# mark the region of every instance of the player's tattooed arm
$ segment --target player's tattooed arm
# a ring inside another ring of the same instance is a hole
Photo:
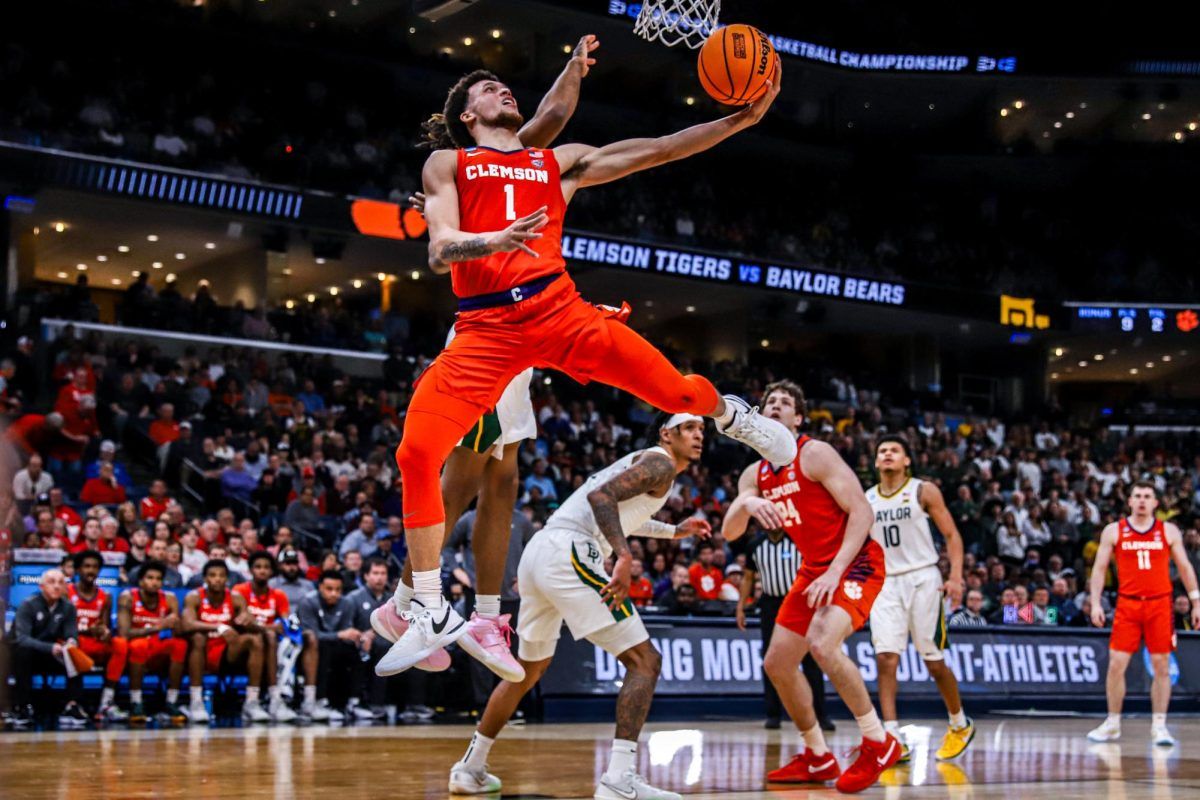
[[[628,552],[628,544],[620,523],[619,502],[642,494],[667,491],[673,483],[676,475],[675,465],[671,459],[657,453],[648,453],[627,469],[588,494],[587,498],[592,509],[598,527],[611,546],[615,555],[619,557]]]
[[[448,243],[442,246],[437,256],[438,260],[443,264],[485,257],[492,254],[484,237],[478,236],[468,240]]]

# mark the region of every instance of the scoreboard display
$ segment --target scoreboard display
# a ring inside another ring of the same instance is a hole
[[[1200,305],[1162,304],[1103,304],[1065,303],[1070,312],[1071,328],[1082,331],[1185,336],[1194,335],[1200,338]]]

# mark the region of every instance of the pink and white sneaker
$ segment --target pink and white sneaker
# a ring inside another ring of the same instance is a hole
[[[457,643],[470,655],[478,660],[501,678],[512,683],[519,683],[525,679],[525,670],[511,652],[510,643],[512,630],[509,624],[511,615],[505,614],[494,618],[482,617],[477,613],[473,613],[468,625],[467,633]]]
[[[390,599],[371,613],[370,618],[371,625],[376,634],[390,642],[395,643],[407,630],[410,624],[396,611],[394,601]],[[439,672],[448,669],[451,664],[451,657],[444,648],[438,648],[425,659],[415,664],[416,668],[430,672]]]

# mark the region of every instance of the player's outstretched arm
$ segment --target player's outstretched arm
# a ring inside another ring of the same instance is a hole
[[[945,539],[948,557],[950,562],[950,573],[943,588],[955,607],[961,605],[965,586],[963,572],[964,549],[963,540],[951,514],[948,510],[942,493],[939,487],[927,481],[920,483],[920,496],[919,501]]]
[[[1180,579],[1188,595],[1191,606],[1191,618],[1193,630],[1200,629],[1200,587],[1195,571],[1190,562],[1179,527],[1168,521],[1165,525],[1167,538]]]
[[[581,38],[565,68],[540,103],[534,115],[518,132],[518,137],[522,144],[528,147],[548,148],[562,131],[574,113],[578,102],[582,80],[596,62],[592,55],[599,46],[599,40],[589,33]]]
[[[1097,627],[1104,627],[1106,619],[1101,600],[1101,596],[1109,566],[1113,549],[1117,540],[1118,528],[1117,524],[1111,522],[1102,532],[1089,581],[1089,594],[1091,605],[1091,622]]]
[[[598,148],[577,144],[564,145],[555,149],[555,156],[562,171],[564,194],[568,199],[576,189],[613,181],[633,173],[692,156],[709,149],[738,132],[759,123],[780,91],[780,73],[777,69],[774,80],[768,82],[768,90],[758,101],[731,115],[687,128],[664,137],[632,139],[617,142]]]
[[[751,519],[756,519],[763,528],[769,530],[784,528],[784,519],[772,502],[761,497],[756,478],[759,462],[755,462],[745,468],[738,481],[738,495],[728,508],[722,524],[722,535],[728,541],[732,541],[743,536]]]
[[[839,585],[842,575],[865,544],[870,532],[874,517],[871,507],[855,474],[836,451],[825,442],[810,442],[802,451],[801,468],[809,479],[820,483],[848,516],[842,544],[825,573],[811,583],[806,593],[810,607],[819,607],[831,600]]]
[[[541,237],[539,231],[548,221],[545,206],[500,231],[486,232],[466,232],[459,229],[460,219],[455,173],[457,161],[456,150],[439,150],[430,155],[423,169],[422,178],[425,197],[425,215],[430,235],[429,254],[429,267],[435,274],[448,272],[452,263],[482,258],[495,253],[519,249],[535,257],[539,255],[525,243]]]

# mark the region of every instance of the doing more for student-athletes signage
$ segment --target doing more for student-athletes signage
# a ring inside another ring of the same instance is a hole
[[[1044,633],[994,628],[952,630],[947,660],[966,695],[1012,698],[1029,696],[1104,697],[1109,640],[1106,633],[1048,631]],[[732,626],[700,625],[648,625],[652,641],[662,655],[662,672],[656,692],[666,695],[710,695],[718,685],[722,694],[750,696],[762,694],[762,642],[757,630],[745,634]],[[616,695],[625,669],[613,657],[586,641],[574,642],[565,630],[550,668],[541,683],[546,696],[585,695]],[[1172,670],[1175,697],[1200,698],[1200,637],[1181,637]],[[937,697],[938,693],[922,660],[910,644],[900,661],[898,679],[908,697]],[[860,631],[851,636],[844,648],[872,692],[876,690],[877,668],[869,634]],[[1127,675],[1130,694],[1146,694],[1151,680],[1143,658],[1134,658]]]

